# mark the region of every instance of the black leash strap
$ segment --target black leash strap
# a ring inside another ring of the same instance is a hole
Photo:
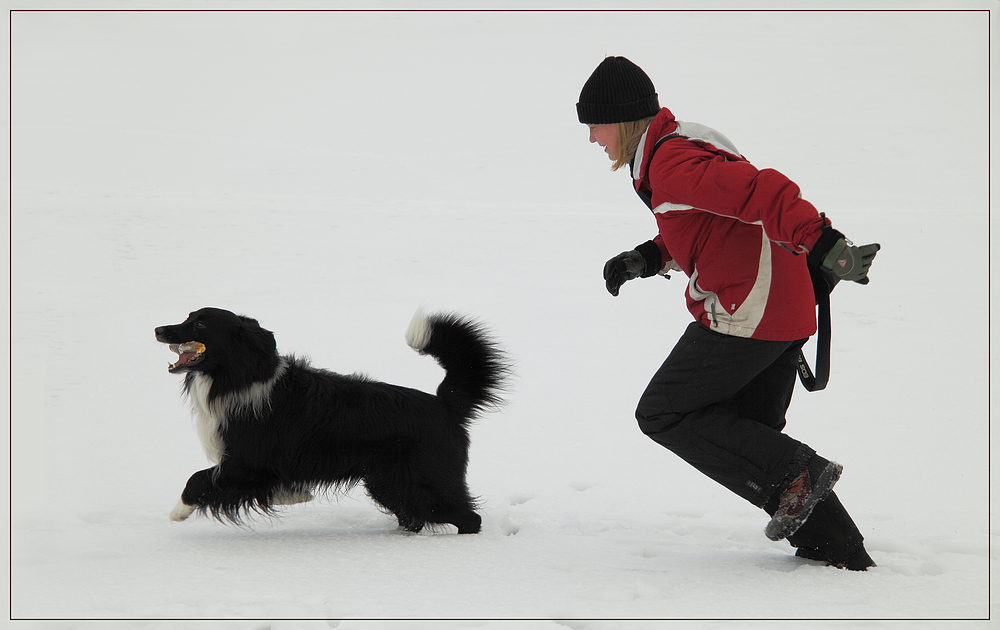
[[[636,192],[645,205],[653,212],[652,201],[652,191],[647,189],[645,190],[639,190],[638,188],[634,188]],[[654,146],[646,163],[651,163],[652,158],[656,151],[665,141],[679,137],[684,137],[676,133],[666,135],[658,139]],[[633,157],[633,163],[629,164],[631,172],[633,167],[634,159]]]
[[[798,360],[798,370],[801,383],[810,392],[823,390],[828,383],[830,372],[831,321],[829,292],[817,292],[818,312],[818,326],[816,358],[816,370],[814,374],[808,363],[802,350],[799,351]]]
[[[811,369],[801,349],[798,356],[797,365],[801,384],[810,392],[823,390],[830,379],[831,319],[830,294],[839,281],[837,277],[820,269],[815,268],[809,263],[809,270],[813,285],[816,302],[818,309],[818,327],[815,372]]]

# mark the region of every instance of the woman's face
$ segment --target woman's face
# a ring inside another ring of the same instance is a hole
[[[591,143],[597,143],[603,147],[608,156],[611,161],[615,160],[618,153],[618,136],[617,125],[613,124],[599,124],[601,125],[587,124],[590,131],[589,139]]]

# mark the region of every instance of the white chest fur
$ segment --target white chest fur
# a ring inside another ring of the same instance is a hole
[[[221,431],[225,423],[225,411],[219,404],[210,404],[208,398],[212,383],[212,378],[201,373],[193,373],[188,389],[188,394],[190,399],[198,437],[208,460],[215,464],[220,464],[224,451],[224,443],[221,435]]]
[[[225,453],[225,445],[222,434],[230,415],[239,411],[248,410],[255,416],[262,417],[270,405],[270,395],[275,383],[279,380],[288,368],[288,359],[282,358],[273,376],[265,382],[256,382],[244,389],[221,396],[209,401],[209,395],[213,382],[211,377],[199,372],[192,373],[188,386],[188,395],[191,402],[197,433],[207,457],[213,464],[220,464]]]

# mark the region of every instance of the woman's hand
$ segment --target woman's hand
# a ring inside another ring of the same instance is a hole
[[[646,261],[641,253],[636,250],[631,250],[622,253],[607,261],[603,273],[607,289],[611,295],[617,297],[621,286],[627,281],[643,276],[646,269]]]

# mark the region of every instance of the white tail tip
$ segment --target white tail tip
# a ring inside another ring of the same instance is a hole
[[[432,331],[429,317],[423,308],[417,310],[410,323],[406,332],[406,341],[408,345],[419,352],[423,351],[429,343]]]

